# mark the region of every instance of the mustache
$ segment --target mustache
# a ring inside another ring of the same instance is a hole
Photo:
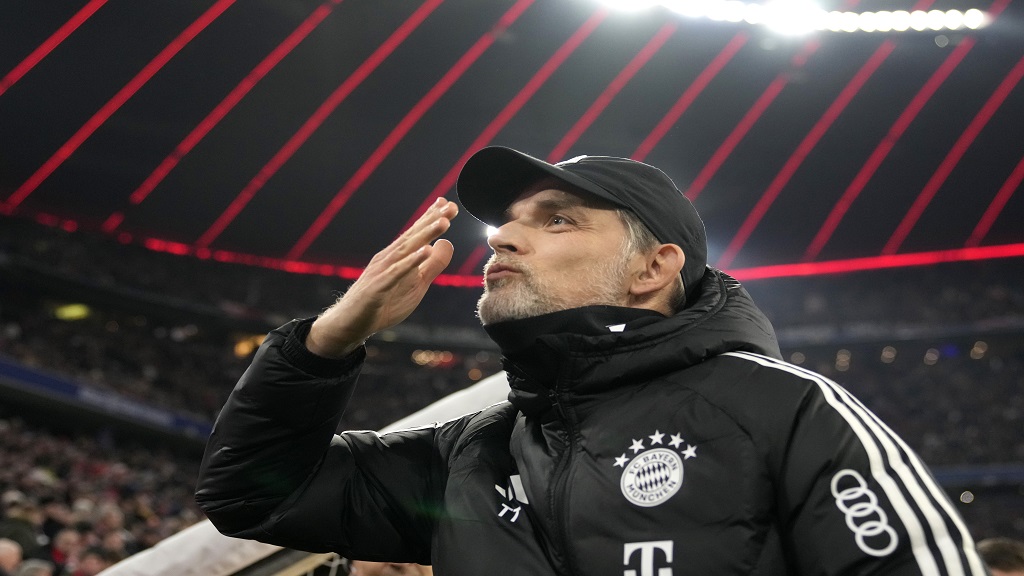
[[[483,268],[484,276],[489,270],[495,266],[505,267],[520,273],[525,276],[530,276],[532,271],[528,266],[512,257],[506,256],[492,255],[485,264]]]

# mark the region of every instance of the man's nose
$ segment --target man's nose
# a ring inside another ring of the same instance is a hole
[[[500,227],[492,234],[487,239],[487,243],[495,253],[518,253],[522,251],[525,245],[521,233],[517,231],[515,222],[508,222]]]

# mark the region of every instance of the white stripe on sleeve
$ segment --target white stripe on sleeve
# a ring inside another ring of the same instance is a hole
[[[985,572],[980,559],[974,550],[973,542],[966,528],[914,452],[894,433],[861,403],[838,384],[816,373],[772,358],[745,352],[731,352],[724,355],[743,358],[764,366],[788,372],[816,384],[829,404],[843,417],[861,442],[869,459],[871,474],[881,487],[907,530],[914,556],[923,575],[939,575],[939,570],[919,518],[905,498],[899,487],[903,486],[921,511],[938,546],[946,572],[951,576],[965,576],[964,567],[958,550],[945,521],[947,517],[954,522],[963,540],[962,552],[968,560],[970,573],[977,576],[983,576]],[[879,446],[884,450],[887,462],[899,479],[893,478],[886,469]],[[911,462],[917,475],[904,463],[904,456]],[[936,503],[943,508],[946,515],[937,510]]]

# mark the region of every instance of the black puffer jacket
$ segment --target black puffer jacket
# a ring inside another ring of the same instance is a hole
[[[204,458],[196,500],[223,533],[311,551],[336,551],[351,558],[432,563],[438,576],[522,575],[661,576],[748,574],[984,574],[965,526],[922,464],[898,438],[844,390],[820,376],[780,361],[771,326],[739,285],[722,273],[709,271],[696,304],[670,318],[629,309],[592,307],[496,325],[488,330],[503,349],[512,388],[509,401],[443,424],[378,436],[372,432],[334,433],[354,385],[363,354],[335,362],[315,357],[302,344],[311,321],[296,321],[271,333],[221,413]]]

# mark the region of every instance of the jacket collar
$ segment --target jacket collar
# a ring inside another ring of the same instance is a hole
[[[503,362],[512,389],[509,398],[525,414],[547,410],[555,393],[567,401],[579,400],[610,389],[639,384],[699,363],[710,357],[727,351],[742,350],[780,357],[777,341],[770,323],[738,282],[722,272],[709,268],[702,282],[700,298],[690,306],[670,317],[647,310],[606,306],[589,306],[525,319],[487,325],[485,329],[502,350]]]

